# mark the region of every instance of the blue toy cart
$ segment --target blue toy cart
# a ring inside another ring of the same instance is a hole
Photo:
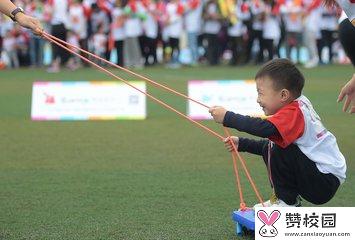
[[[233,211],[232,215],[232,219],[233,219],[236,225],[236,233],[239,237],[240,236],[243,234],[243,229],[245,229],[251,231],[255,231],[255,211],[252,209],[245,209],[247,210],[243,210]]]

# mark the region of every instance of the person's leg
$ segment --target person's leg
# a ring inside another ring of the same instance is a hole
[[[153,57],[153,40],[155,40],[149,37],[146,37],[146,50],[145,61],[145,65],[148,66],[152,64],[154,64],[149,62],[150,58]]]
[[[286,32],[285,25],[283,19],[284,18],[281,18],[280,29],[280,38],[277,44],[277,50],[276,48],[278,58],[281,58],[281,49],[283,44],[284,44],[286,36]]]
[[[292,32],[286,32],[286,57],[289,59],[291,59],[291,52],[293,44],[293,36]]]
[[[242,64],[241,60],[244,54],[243,43],[243,38],[242,36],[238,36],[237,38],[236,36],[236,50],[237,48],[236,57],[236,64],[239,65],[237,64]]]
[[[264,49],[266,49],[268,53],[268,60],[272,60],[274,55],[274,52],[273,39],[264,39]]]
[[[19,68],[20,66],[18,54],[16,51],[12,51],[13,62],[14,64],[14,68]]]
[[[81,48],[85,50],[88,50],[88,40],[86,39],[80,39],[79,42],[80,49]],[[80,59],[80,60],[83,64],[85,67],[89,67],[89,63],[87,63],[87,62]],[[82,54],[85,58],[89,58],[89,55],[85,53],[82,53]]]
[[[127,67],[132,67],[134,64],[132,58],[132,52],[131,50],[133,46],[133,38],[129,37],[127,37],[124,41],[124,65]]]
[[[246,44],[245,58],[244,63],[246,64],[250,62],[252,57],[252,48],[254,40],[256,35],[255,30],[253,30],[252,27],[248,33],[248,38]]]
[[[157,64],[158,62],[157,53],[158,39],[156,38],[152,38],[152,44],[151,53],[153,57],[153,64]]]
[[[205,36],[207,40],[207,45],[206,56],[207,60],[210,65],[213,65],[214,60],[213,57],[213,50],[214,38],[213,34],[205,34]]]
[[[147,37],[144,35],[140,36],[139,35],[138,40],[139,46],[141,54],[141,55],[144,59],[144,60],[148,59],[146,58],[147,54]]]
[[[297,32],[295,33],[296,43],[296,47],[297,51],[296,54],[297,52],[296,60],[298,64],[302,61],[300,61],[301,55],[301,53],[300,53],[302,45],[302,34],[301,32]]]
[[[44,55],[44,46],[45,42],[44,39],[40,38],[37,38],[38,43],[38,47],[37,51],[38,63],[37,61],[38,67],[39,67],[43,66],[44,62],[43,63]]]
[[[235,37],[229,36],[228,39],[229,44],[231,52],[232,52],[232,57],[229,63],[229,64],[233,66],[234,65],[236,65],[237,59],[237,38]]]
[[[256,62],[257,64],[262,63],[263,63],[264,59],[264,53],[263,53],[265,48],[264,46],[263,31],[261,30],[257,30],[256,33],[256,37],[258,38],[259,44],[259,49],[258,56]]]
[[[218,65],[219,61],[218,46],[218,35],[216,34],[210,34],[209,44],[210,52],[211,52],[210,59],[209,61],[211,65]]]
[[[61,51],[60,47],[53,43],[52,44],[52,56],[53,66],[56,66],[58,61],[60,64],[60,51]],[[60,25],[52,25],[51,32],[51,34],[55,37],[59,38],[62,40],[64,40],[60,38],[61,35],[61,30]]]
[[[190,32],[189,34],[188,32],[188,44],[191,54],[191,62],[192,64],[196,64],[198,60],[198,48],[197,37],[197,33]]]
[[[317,52],[317,47],[316,43],[317,43],[316,37],[316,33],[314,31],[307,29],[306,29],[303,36],[303,43],[306,48],[307,48],[308,54],[308,60],[305,64],[304,66],[307,68],[311,68],[317,66],[319,61],[318,59],[319,59]]]
[[[117,65],[121,66],[122,67],[124,66],[123,53],[123,40],[117,40],[119,41],[115,41],[115,45],[117,56]]]
[[[271,155],[269,163],[267,157],[264,156],[264,160],[269,166],[269,170],[271,173],[272,182],[276,196],[287,204],[291,205],[295,204],[298,195],[299,195],[306,200],[314,204],[323,204],[329,201],[333,197],[339,186],[339,180],[334,175],[321,173],[316,166],[315,162],[311,161],[306,155],[304,155],[297,145],[292,144],[286,148],[282,148],[274,144],[271,149]]]
[[[59,36],[58,38],[64,41],[68,40],[67,39],[67,30],[64,24],[60,24],[59,27]],[[59,55],[61,60],[61,64],[65,64],[69,58],[70,54],[65,50],[61,48],[59,50]]]
[[[348,19],[344,19],[339,25],[339,38],[342,45],[345,51],[345,52],[351,61],[354,67],[355,65],[355,28]]]
[[[132,38],[132,50],[131,48],[132,54],[133,66],[136,67],[140,68],[143,67],[142,55],[138,37],[134,37],[136,38]]]
[[[334,32],[327,30],[325,30],[324,33],[325,33],[325,37],[326,45],[328,48],[329,52],[328,59],[328,63],[330,64],[332,63],[333,55],[333,50],[332,46],[333,44],[333,40],[332,33]]]
[[[171,48],[170,59],[170,63],[174,64],[176,60],[174,56],[175,56],[174,54],[176,46],[175,47],[176,42],[173,40],[175,39],[170,37],[169,40],[169,44]]]
[[[315,59],[316,57],[316,45],[315,34],[312,30],[306,29],[303,35],[303,43],[306,48],[308,52],[308,56],[309,58],[308,60],[309,62]]]
[[[31,66],[36,66],[36,65],[37,60],[36,62],[37,57],[36,54],[37,50],[35,49],[37,49],[35,36],[31,36],[29,43],[29,47],[30,61]]]
[[[321,46],[321,52],[323,51],[324,47],[328,46],[328,45],[327,31],[326,30],[322,30],[321,33],[322,33]]]
[[[319,39],[317,39],[316,42],[318,55],[318,59],[320,64],[323,64],[322,55],[323,43],[323,39],[321,38]]]
[[[180,49],[179,46],[179,38],[172,38],[172,42],[173,48],[172,46],[173,62],[174,64],[178,64],[179,62]]]

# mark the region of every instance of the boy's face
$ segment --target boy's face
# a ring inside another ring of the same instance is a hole
[[[287,92],[286,95],[289,93],[288,90],[284,89],[280,90],[275,90],[273,83],[267,76],[260,78],[256,79],[256,84],[258,95],[257,101],[258,103],[262,108],[266,116],[272,115],[274,114],[281,108],[285,105],[288,99],[288,96],[285,96],[285,91]],[[287,99],[284,98],[287,97]]]

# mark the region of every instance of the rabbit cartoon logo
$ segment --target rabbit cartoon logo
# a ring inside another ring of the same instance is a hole
[[[270,216],[263,210],[259,210],[257,213],[257,215],[260,220],[263,224],[264,225],[260,228],[259,233],[262,237],[273,237],[277,236],[278,232],[276,228],[273,226],[276,221],[280,218],[281,213],[277,210],[272,211],[272,212],[270,215]]]

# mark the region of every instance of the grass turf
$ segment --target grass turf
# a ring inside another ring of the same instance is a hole
[[[57,74],[47,74],[44,69],[23,69],[14,71],[0,71],[0,239],[237,239],[230,213],[239,206],[238,196],[235,189],[231,158],[217,138],[206,133],[175,114],[148,100],[148,118],[144,121],[43,122],[31,122],[30,117],[31,91],[32,81],[43,80],[112,80],[107,75],[92,69],[84,69],[73,72],[64,71]],[[351,160],[355,158],[354,145],[355,130],[354,117],[341,112],[341,105],[335,102],[340,88],[351,76],[353,68],[349,66],[328,66],[308,70],[302,69],[306,77],[305,95],[309,97],[327,127],[337,138],[339,146],[348,161],[348,179],[335,196],[326,206],[354,206],[355,194],[353,190],[355,167]],[[227,67],[206,67],[172,70],[156,67],[139,72],[184,93],[187,91],[187,81],[191,79],[252,79],[258,67],[231,68]],[[270,192],[265,167],[260,158],[243,153],[255,182],[266,200]],[[185,112],[186,101],[148,86],[148,92]],[[244,177],[244,194],[249,206],[256,202],[255,195]],[[204,121],[206,125],[222,133],[221,127],[211,121]],[[113,71],[124,77],[119,71]]]

